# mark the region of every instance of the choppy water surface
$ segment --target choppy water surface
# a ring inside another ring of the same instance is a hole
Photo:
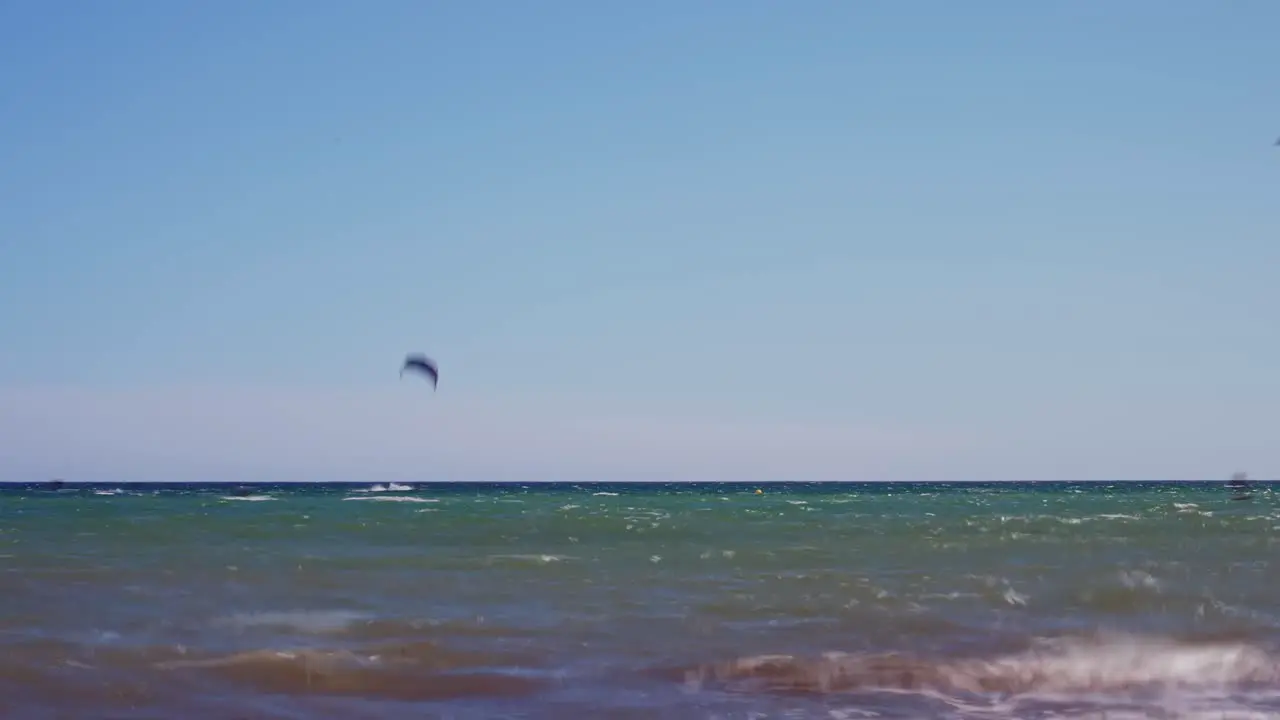
[[[1280,546],[1280,494],[1256,482],[1245,497],[1214,483],[1036,484],[625,485],[203,486],[182,485],[16,486],[0,489],[0,718],[840,718],[1280,717]]]

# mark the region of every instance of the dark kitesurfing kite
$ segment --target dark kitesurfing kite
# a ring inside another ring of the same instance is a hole
[[[424,355],[418,354],[411,354],[405,358],[404,364],[400,372],[402,378],[405,372],[411,369],[419,371],[427,375],[430,379],[433,385],[433,390],[438,385],[438,370],[435,362]]]

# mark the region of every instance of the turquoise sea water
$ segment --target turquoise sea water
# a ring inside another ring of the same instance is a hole
[[[0,718],[56,718],[833,718],[1280,717],[1280,495],[1266,483],[1239,492],[1215,483],[803,484],[674,484],[156,485],[0,485]]]

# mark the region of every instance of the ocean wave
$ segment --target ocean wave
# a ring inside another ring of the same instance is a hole
[[[348,610],[295,610],[287,611],[244,613],[232,615],[215,621],[214,625],[225,625],[241,631],[256,627],[270,627],[281,628],[308,633],[328,633],[345,631],[358,622],[368,622],[372,616],[367,613]]]
[[[217,621],[243,629],[276,625],[327,640],[325,645],[265,644],[219,652],[176,645],[134,645],[118,637],[111,642],[75,643],[40,639],[9,643],[0,661],[0,689],[8,688],[30,702],[41,696],[55,704],[74,698],[80,708],[126,696],[134,706],[172,702],[211,683],[276,695],[341,696],[380,700],[435,702],[466,698],[521,699],[578,682],[599,689],[600,680],[620,691],[644,678],[660,681],[648,691],[660,695],[663,682],[686,698],[692,693],[713,704],[727,696],[824,697],[821,711],[806,712],[802,701],[792,701],[788,717],[947,717],[966,718],[1171,717],[1276,717],[1280,707],[1280,660],[1272,649],[1242,637],[1184,639],[1110,634],[1036,639],[1018,650],[965,656],[830,652],[810,657],[787,654],[749,655],[723,662],[669,668],[599,669],[585,674],[568,672],[556,663],[550,646],[538,651],[525,633],[519,650],[452,647],[442,642],[483,636],[516,637],[506,629],[471,623],[376,620],[347,610],[297,611],[235,614]],[[360,627],[355,637],[331,634]]]
[[[430,503],[438,502],[438,499],[430,498],[422,498],[410,496],[396,496],[383,495],[379,496],[357,496],[344,498],[344,500],[359,500],[370,501],[393,502]]]
[[[1039,639],[1022,651],[989,657],[932,658],[893,653],[860,653],[830,652],[809,658],[790,655],[751,655],[724,662],[699,665],[684,672],[684,684],[692,690],[718,689],[740,693],[795,692],[829,694],[880,692],[906,693],[942,700],[955,707],[1011,712],[1032,704],[1087,705],[1093,710],[1142,704],[1148,709],[1210,698],[1240,699],[1244,694],[1280,698],[1280,658],[1264,647],[1242,640],[1179,640],[1170,638],[1113,634]]]
[[[393,482],[387,485],[376,484],[368,488],[362,488],[354,489],[353,492],[366,493],[397,492],[402,492],[411,491],[414,489],[412,485],[399,484]]]

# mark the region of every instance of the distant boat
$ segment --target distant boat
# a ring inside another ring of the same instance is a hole
[[[1232,474],[1232,478],[1225,483],[1225,487],[1238,491],[1231,500],[1247,500],[1253,497],[1252,493],[1243,492],[1250,488],[1246,473],[1242,472],[1237,472]]]

